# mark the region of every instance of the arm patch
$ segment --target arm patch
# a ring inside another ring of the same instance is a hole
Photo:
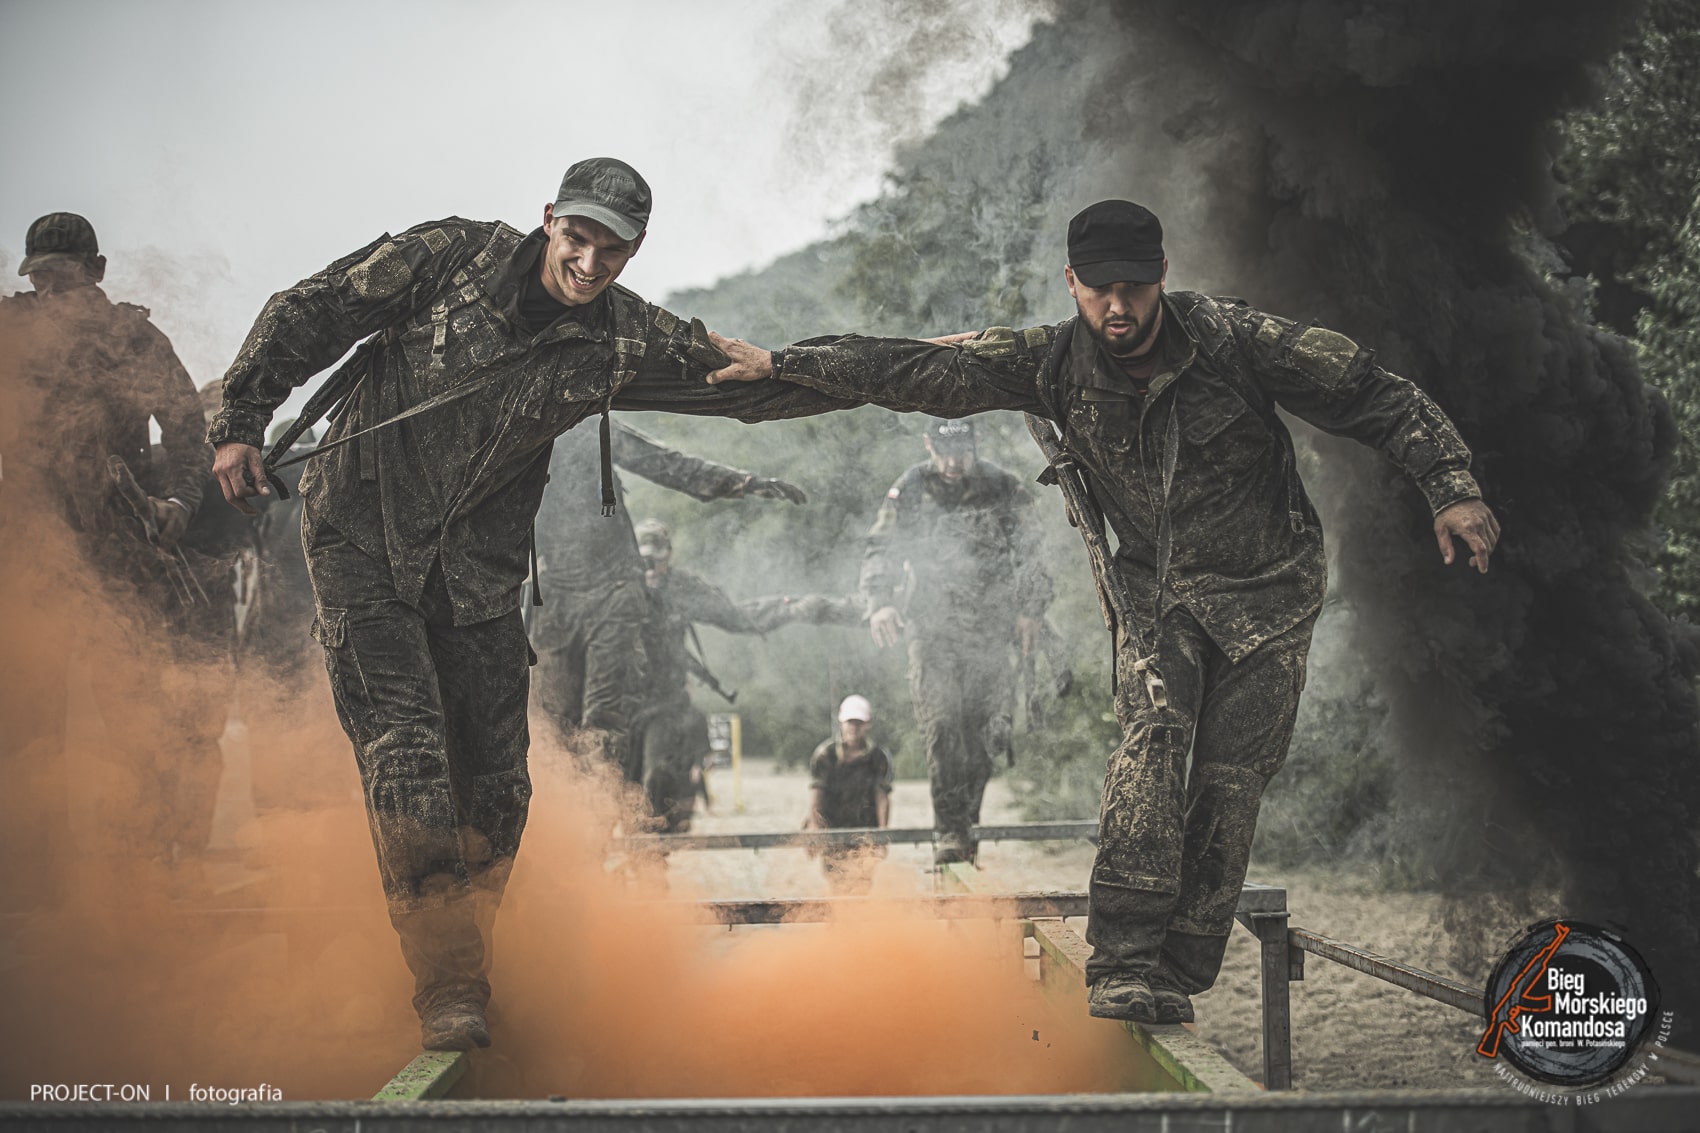
[[[392,241],[385,241],[362,262],[349,270],[346,278],[356,294],[365,299],[378,300],[390,298],[402,292],[411,281],[413,273],[399,247]]]
[[[1014,356],[1018,350],[1015,332],[1007,327],[992,327],[980,333],[977,337],[962,342],[959,347],[965,352],[981,358],[1000,358]]]
[[[1356,370],[1354,362],[1362,351],[1354,341],[1339,333],[1319,327],[1309,327],[1296,337],[1290,349],[1289,360],[1293,366],[1314,379],[1324,389],[1338,389],[1348,384]]]

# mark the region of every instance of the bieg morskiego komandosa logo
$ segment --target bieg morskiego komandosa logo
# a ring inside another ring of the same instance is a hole
[[[1562,918],[1534,925],[1511,947],[1488,979],[1483,1003],[1487,1026],[1477,1050],[1483,1057],[1502,1059],[1530,1078],[1562,1088],[1585,1088],[1604,1082],[1623,1069],[1659,1019],[1658,987],[1641,956],[1614,932]]]

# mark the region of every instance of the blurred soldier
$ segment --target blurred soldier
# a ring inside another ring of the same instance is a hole
[[[215,470],[226,498],[239,507],[272,490],[259,447],[273,413],[293,389],[361,344],[316,394],[274,451],[330,410],[333,422],[301,481],[304,543],[318,608],[314,635],[324,648],[339,717],[355,748],[386,899],[415,983],[423,1043],[438,1050],[487,1045],[488,936],[521,839],[531,793],[527,762],[528,643],[520,609],[534,523],[556,436],[594,415],[620,410],[670,410],[761,420],[823,412],[847,404],[775,382],[731,394],[693,380],[724,360],[700,322],[681,320],[614,283],[643,241],[651,207],[650,188],[628,164],[606,157],[575,163],[530,236],[503,224],[449,218],[381,237],[269,300],[225,379],[225,405],[207,434],[218,446]],[[611,454],[603,459],[603,505],[614,507]]]
[[[891,487],[868,536],[860,582],[874,641],[884,648],[907,638],[912,702],[928,759],[938,864],[975,860],[977,847],[970,830],[978,822],[983,794],[996,760],[1010,756],[1014,692],[1013,645],[1028,653],[1052,595],[1050,581],[1038,562],[1032,500],[1016,476],[977,456],[973,421],[932,418],[923,437],[930,460],[910,468]]]
[[[291,495],[258,497],[259,514],[253,518],[256,553],[245,578],[246,605],[238,647],[238,681],[242,716],[247,728],[251,793],[256,812],[299,811],[341,805],[359,797],[359,773],[347,758],[321,648],[310,635],[316,608],[302,537],[302,503],[298,487],[305,466],[299,462],[276,473]],[[288,452],[299,457],[311,451],[317,437],[309,428]],[[288,434],[292,419],[274,425],[269,438],[274,442]],[[234,508],[209,509],[243,518]]]
[[[804,829],[888,827],[894,766],[888,752],[870,742],[871,704],[861,695],[852,694],[843,700],[838,711],[838,737],[821,743],[810,756],[810,807]],[[871,882],[873,861],[884,856],[885,846],[841,847],[825,847],[820,854],[825,875],[833,890],[844,893],[865,893]]]
[[[756,634],[763,632],[747,609],[695,573],[673,565],[670,532],[661,521],[646,518],[635,529],[652,606],[642,634],[647,670],[641,706],[636,714],[636,757],[652,816],[660,820],[665,833],[682,833],[689,829],[695,794],[693,776],[710,750],[707,718],[690,700],[687,678],[693,675],[730,702],[736,695],[723,690],[706,665],[693,623],[705,623],[733,633]]]
[[[1444,413],[1413,384],[1375,365],[1373,354],[1337,332],[1259,312],[1241,301],[1166,290],[1161,225],[1149,209],[1112,199],[1087,207],[1069,224],[1067,283],[1079,317],[1018,332],[1005,327],[931,342],[853,337],[771,353],[739,342],[721,342],[738,363],[712,380],[782,378],[842,396],[867,398],[891,408],[964,414],[990,409],[1021,409],[1051,460],[1050,477],[1085,478],[1070,516],[1088,534],[1106,613],[1113,619],[1118,678],[1112,690],[1125,739],[1109,760],[1090,895],[1089,1008],[1094,1015],[1163,1024],[1193,1019],[1191,997],[1216,979],[1245,876],[1262,792],[1286,759],[1327,574],[1320,526],[1297,472],[1292,442],[1277,405],[1327,431],[1375,445],[1406,472],[1427,499],[1443,561],[1452,564],[1461,538],[1476,569],[1485,573],[1500,530],[1469,471],[1471,454]],[[1105,519],[1117,536],[1113,559],[1100,539]]]
[[[171,714],[170,733],[182,740],[170,764],[160,760],[153,776],[162,783],[162,793],[175,801],[159,817],[154,844],[174,846],[179,856],[200,852],[210,840],[219,782],[223,771],[223,753],[219,741],[227,725],[234,696],[237,563],[255,546],[252,521],[230,508],[204,506],[197,509],[177,545],[194,594],[193,603],[172,603],[168,615],[178,667],[171,697],[161,706]],[[197,393],[206,426],[223,401],[220,382],[206,382]],[[216,481],[203,471],[202,499],[217,492]],[[161,446],[156,446],[155,468],[167,463]]]
[[[244,665],[259,668],[268,679],[289,683],[300,679],[304,672],[322,671],[322,653],[309,634],[315,607],[301,534],[302,501],[298,489],[305,465],[298,463],[277,473],[290,494],[287,498],[259,497],[258,514],[252,521],[259,554],[249,608],[243,621],[242,644]],[[300,456],[312,450],[316,437],[309,429],[289,452]],[[292,420],[275,425],[270,436],[274,442],[285,434]]]
[[[67,818],[63,757],[68,660],[76,639],[95,632],[136,665],[114,665],[103,655],[90,673],[115,754],[142,794],[124,800],[124,821],[142,856],[164,861],[204,848],[203,824],[176,825],[182,757],[189,744],[171,696],[161,690],[158,662],[172,656],[171,630],[196,600],[176,546],[199,507],[210,451],[200,437],[204,426],[194,386],[166,338],[138,305],[111,302],[99,285],[106,267],[91,223],[76,214],[54,213],[36,220],[28,229],[20,272],[35,289],[0,300],[0,476],[0,572],[6,576],[11,609],[0,671],[0,748],[19,804],[3,833],[8,871],[29,905],[50,897],[55,857],[64,842]],[[72,554],[85,564],[82,586],[72,565],[54,557],[68,528]],[[149,417],[159,424],[162,445],[149,446]],[[100,592],[87,593],[91,576]]]
[[[612,517],[602,514],[597,491],[597,436],[586,430],[566,433],[556,444],[549,471],[550,487],[545,493],[535,526],[539,576],[546,598],[534,616],[530,636],[539,658],[534,680],[538,704],[580,754],[599,753],[633,782],[642,782],[642,764],[630,739],[632,717],[640,705],[643,680],[643,627],[651,608],[644,581],[644,569],[617,475],[613,486],[619,503]],[[617,421],[611,425],[612,464],[702,501],[754,497],[804,503],[807,496],[798,487],[678,452]]]

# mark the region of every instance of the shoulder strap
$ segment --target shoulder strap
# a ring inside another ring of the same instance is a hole
[[[1041,401],[1046,400],[1059,419],[1059,426],[1067,411],[1061,395],[1060,377],[1061,369],[1068,357],[1077,323],[1077,319],[1072,318],[1060,323],[1052,340],[1046,361],[1039,374]],[[1059,428],[1059,432],[1066,436],[1066,428]]]
[[[291,456],[285,456],[301,436],[328,415],[337,416],[370,373],[379,344],[394,338],[396,323],[367,338],[307,402],[291,427],[273,444],[264,461],[268,481],[281,499],[290,498],[287,489],[275,474],[276,470],[299,463],[407,418],[432,410],[484,388],[497,374],[486,375],[485,379],[455,387],[363,430]],[[440,369],[446,345],[448,311],[452,302],[457,306],[478,294],[473,274],[487,269],[496,259],[502,237],[516,235],[512,229],[499,223],[486,243],[474,257],[455,272],[432,306],[433,338],[431,369]]]
[[[1195,293],[1183,293],[1190,302],[1183,312],[1201,348],[1220,376],[1261,418],[1266,429],[1281,447],[1288,483],[1289,525],[1295,533],[1302,531],[1305,523],[1304,511],[1295,473],[1296,459],[1291,435],[1278,418],[1274,402],[1261,387],[1250,381],[1239,359],[1228,356],[1234,352],[1233,331],[1221,309],[1221,303],[1231,300],[1217,300]],[[1230,301],[1243,306],[1243,299]]]

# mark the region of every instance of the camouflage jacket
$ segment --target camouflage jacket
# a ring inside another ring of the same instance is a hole
[[[686,679],[692,668],[687,653],[695,643],[690,640],[693,623],[709,624],[731,633],[758,634],[763,631],[746,608],[728,597],[724,591],[690,571],[673,566],[659,586],[650,589],[651,613],[642,635],[648,667],[649,702],[658,702],[686,695]]]
[[[0,300],[0,390],[6,404],[0,416],[0,443],[8,494],[45,501],[77,530],[91,536],[104,535],[117,513],[106,457],[118,454],[150,495],[181,500],[193,516],[201,501],[212,454],[202,438],[204,423],[196,389],[166,337],[149,321],[147,309],[127,303],[112,303],[98,286],[87,286],[49,295],[27,292]],[[149,440],[149,417],[160,424],[161,443],[156,454]]]
[[[344,412],[332,421],[326,441],[352,435],[455,387],[481,382],[478,393],[397,423],[312,459],[302,482],[306,526],[329,525],[390,566],[399,598],[417,601],[433,563],[440,563],[457,624],[472,624],[515,608],[527,570],[531,524],[542,496],[553,438],[600,410],[657,410],[729,416],[754,421],[822,412],[845,403],[782,382],[708,386],[701,376],[721,361],[700,324],[685,322],[616,285],[587,307],[571,309],[535,335],[525,332],[518,310],[521,286],[547,242],[540,228],[527,236],[505,225],[450,218],[379,239],[269,300],[224,381],[224,406],[209,428],[208,440],[259,445],[273,412],[291,391],[371,335],[371,349],[355,356],[366,369]]]
[[[618,479],[614,480],[618,504],[614,517],[603,517],[599,477],[600,448],[597,432],[587,428],[567,433],[556,442],[548,471],[549,488],[545,491],[536,522],[536,539],[547,602],[617,581],[643,582],[643,568]],[[616,420],[611,426],[611,453],[613,465],[704,502],[738,496],[751,474],[677,451]]]
[[[1017,477],[989,461],[979,458],[958,482],[947,481],[929,461],[910,467],[889,489],[866,540],[859,585],[868,615],[885,606],[895,606],[920,628],[996,629],[1008,638],[1017,615],[1042,617],[1051,599],[1051,581],[1039,563],[1037,529],[1030,495]]]
[[[1326,580],[1322,533],[1295,467],[1289,433],[1273,412],[1276,405],[1324,430],[1372,444],[1398,464],[1422,491],[1432,511],[1480,494],[1468,470],[1471,454],[1446,416],[1415,385],[1374,365],[1372,354],[1338,333],[1257,312],[1241,302],[1176,291],[1165,296],[1165,352],[1144,397],[1074,321],[1020,331],[997,327],[957,346],[849,336],[821,345],[788,348],[776,354],[778,376],[838,397],[860,398],[895,409],[958,416],[995,408],[1030,411],[1059,424],[1065,445],[1083,469],[1119,545],[1116,560],[1149,627],[1157,595],[1159,535],[1168,512],[1172,550],[1163,586],[1164,607],[1185,606],[1230,658],[1239,659],[1320,608]],[[1165,456],[1174,460],[1165,492]]]

